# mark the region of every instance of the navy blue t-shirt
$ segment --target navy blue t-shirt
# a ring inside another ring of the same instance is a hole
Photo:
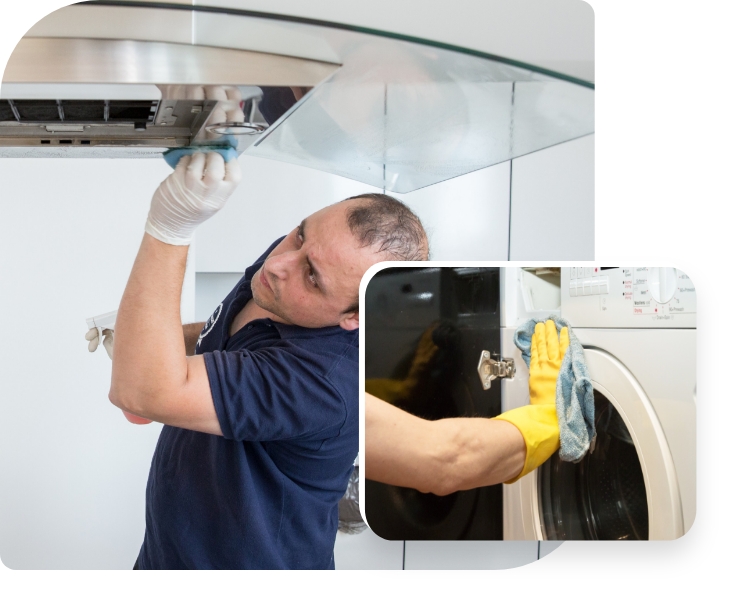
[[[138,560],[139,569],[235,569],[334,568],[333,551],[338,522],[338,503],[344,494],[358,449],[358,331],[346,331],[338,327],[311,329],[260,319],[250,322],[229,338],[230,324],[251,297],[250,280],[280,239],[250,268],[205,324],[195,351],[203,356],[223,437],[167,426],[162,430],[152,462],[146,493],[146,534]]]

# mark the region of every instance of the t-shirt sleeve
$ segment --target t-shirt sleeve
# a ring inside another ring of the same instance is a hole
[[[238,441],[270,441],[299,438],[306,439],[323,439],[337,435],[346,418],[346,408],[342,396],[327,378],[327,374],[320,365],[298,355],[287,346],[261,349],[254,351],[215,351],[204,354],[214,404],[224,438]]]

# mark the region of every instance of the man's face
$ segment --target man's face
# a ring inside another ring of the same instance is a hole
[[[280,321],[305,327],[314,328],[339,325],[348,331],[358,327],[358,312],[345,313],[357,301],[360,281],[366,270],[372,265],[384,259],[383,253],[375,253],[373,247],[361,248],[347,224],[346,210],[354,204],[345,202],[332,205],[311,215],[285,237],[269,255],[264,264],[254,276],[251,283],[254,302],[263,309],[276,315]]]

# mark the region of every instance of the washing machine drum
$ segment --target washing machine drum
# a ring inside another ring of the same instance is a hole
[[[648,502],[640,460],[629,432],[621,416],[608,400],[599,393],[595,392],[597,438],[594,450],[577,464],[561,461],[556,455],[542,467],[539,477],[543,529],[546,539],[563,540],[647,540],[649,536]]]

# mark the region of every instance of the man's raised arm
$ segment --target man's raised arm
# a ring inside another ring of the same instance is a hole
[[[110,401],[124,411],[169,425],[215,434],[221,433],[202,356],[185,357],[194,344],[191,334],[195,329],[186,332],[181,325],[180,300],[188,248],[195,228],[223,206],[240,179],[240,170],[235,158],[225,165],[222,156],[212,152],[207,154],[199,153],[182,158],[174,171],[160,186],[153,197],[145,233],[119,308],[116,323]]]

